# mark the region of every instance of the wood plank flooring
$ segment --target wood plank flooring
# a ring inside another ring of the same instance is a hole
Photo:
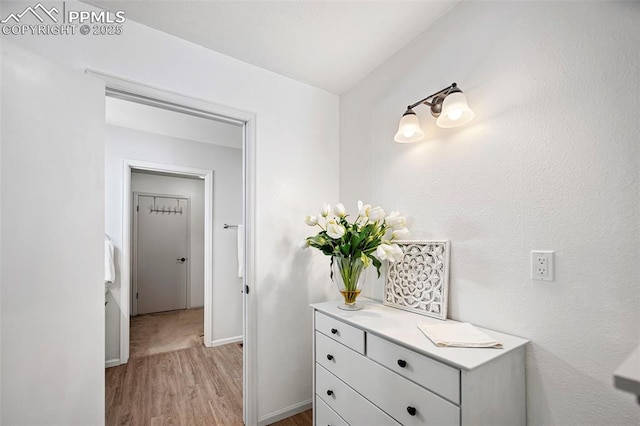
[[[170,311],[136,316],[131,318],[130,327],[130,357],[144,356],[173,351],[203,345],[204,323],[204,308],[196,308],[194,309]]]
[[[312,410],[308,410],[293,416],[282,420],[273,424],[272,426],[305,426],[312,425],[313,421]]]
[[[130,359],[128,364],[106,369],[106,425],[242,425],[242,349],[237,343],[211,348],[200,347]]]
[[[203,347],[201,333],[203,319],[199,319],[197,309],[139,316],[131,320],[131,355],[128,364],[106,369],[106,426],[159,426],[168,425],[201,426],[222,425],[227,426],[242,425],[242,345],[237,343],[210,348]],[[273,424],[277,426],[306,426],[312,424],[311,409]],[[190,346],[185,349],[173,350],[185,345]]]

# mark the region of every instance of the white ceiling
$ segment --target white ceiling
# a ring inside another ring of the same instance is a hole
[[[133,1],[109,0],[84,0],[90,4],[110,10],[124,10],[127,18],[235,58],[329,91],[338,95],[346,91],[462,0],[430,1],[385,0],[381,1],[318,0],[272,1],[223,1],[217,0],[201,1],[179,0],[170,1],[152,0]]]

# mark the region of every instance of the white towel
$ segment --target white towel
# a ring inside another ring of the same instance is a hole
[[[105,255],[105,262],[104,266],[105,278],[105,283],[111,283],[115,282],[115,274],[114,251],[114,245],[108,237],[105,237],[105,245],[104,249]]]
[[[237,232],[237,246],[238,268],[238,277],[242,278],[244,275],[244,261],[245,257],[244,236],[244,225],[238,225]]]
[[[460,347],[483,348],[503,348],[502,344],[469,323],[433,324],[419,323],[418,328],[436,345],[442,347]]]

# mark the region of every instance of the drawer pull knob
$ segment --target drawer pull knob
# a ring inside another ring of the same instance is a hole
[[[332,328],[331,331],[331,333],[335,335],[336,334],[338,333],[338,330],[334,328]]]
[[[411,416],[415,416],[417,412],[416,408],[411,406],[409,406],[407,407],[407,411]]]
[[[331,390],[327,390],[327,395],[329,396],[331,396],[335,393]]]
[[[329,354],[328,353],[327,358],[329,361],[333,360],[334,356],[333,358],[333,355]]]
[[[404,368],[406,367],[407,363],[405,360],[399,359],[398,359],[397,363],[399,367]]]

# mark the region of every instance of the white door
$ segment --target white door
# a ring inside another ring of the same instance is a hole
[[[3,37],[1,44],[1,202],[1,296],[2,424],[104,424],[104,230],[104,84],[76,69],[64,68],[31,53]]]
[[[187,308],[188,246],[188,221],[189,213],[188,199],[184,198],[134,194],[137,201],[136,213],[137,217],[137,235],[134,235],[137,258],[134,270],[137,289],[137,314],[160,312]]]

